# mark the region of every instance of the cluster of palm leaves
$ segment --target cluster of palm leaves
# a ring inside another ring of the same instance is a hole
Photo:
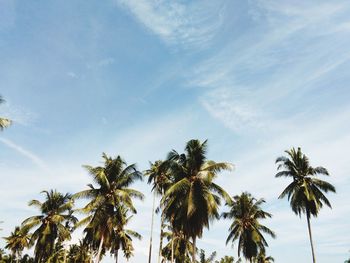
[[[55,190],[43,191],[45,201],[31,200],[28,205],[38,209],[40,214],[26,219],[6,239],[6,247],[11,253],[7,256],[1,249],[0,254],[0,262],[25,262],[52,263],[99,262],[108,252],[118,262],[119,251],[128,260],[134,253],[133,239],[141,239],[141,235],[127,227],[130,220],[137,212],[133,200],[145,198],[142,193],[132,188],[132,184],[143,178],[143,173],[138,171],[135,164],[128,165],[120,156],[113,158],[103,154],[103,166],[84,166],[92,178],[93,183],[86,189],[74,194],[63,194]],[[204,228],[209,228],[212,221],[222,219],[230,219],[229,232],[226,243],[237,243],[238,262],[241,262],[241,255],[250,262],[261,263],[273,262],[273,258],[266,255],[267,241],[264,235],[275,238],[275,233],[260,221],[271,218],[271,214],[263,210],[264,199],[255,199],[248,191],[232,197],[215,182],[220,172],[233,170],[233,165],[226,162],[217,162],[207,159],[207,141],[191,140],[186,145],[183,154],[173,150],[169,152],[165,160],[160,160],[150,164],[150,168],[144,172],[154,193],[153,212],[160,213],[161,223],[158,262],[185,263],[205,263],[214,262],[215,252],[207,258],[204,251],[197,248],[196,241],[202,237]],[[301,149],[292,149],[286,152],[288,156],[277,157],[278,171],[275,177],[287,177],[293,179],[278,198],[287,197],[294,213],[298,215],[306,214],[313,261],[316,262],[312,239],[310,219],[317,216],[323,205],[332,206],[324,193],[335,192],[334,186],[325,181],[318,179],[318,175],[330,175],[324,167],[313,168]],[[76,244],[68,244],[71,239],[72,232],[79,227],[84,227],[82,239]],[[88,200],[83,208],[74,208],[74,201],[78,199]],[[153,224],[154,213],[152,216],[152,222],[148,263],[151,263]],[[236,262],[233,257],[225,256],[215,263],[231,263]],[[34,257],[22,255],[23,249],[34,247]],[[0,117],[0,129],[7,127],[12,121]],[[220,214],[219,208],[225,203],[229,210]],[[83,214],[85,218],[78,220],[76,214]],[[160,200],[156,209],[155,202],[157,195]],[[4,100],[0,96],[0,104]],[[163,245],[164,238],[167,242]]]
[[[4,130],[2,129],[6,128],[11,125],[12,121],[9,119],[0,117],[0,130]],[[5,101],[0,94],[0,104],[4,103]]]

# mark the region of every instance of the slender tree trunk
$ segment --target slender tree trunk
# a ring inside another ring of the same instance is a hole
[[[164,216],[162,212],[161,218],[161,222],[160,237],[159,253],[158,258],[158,263],[161,263],[162,255],[162,250],[163,240],[164,230],[163,232],[164,224]]]
[[[196,263],[196,237],[192,237],[193,243],[192,258],[192,263]]]
[[[312,255],[313,263],[316,263],[314,248],[313,243],[311,230],[310,217],[310,216],[307,212],[307,219],[308,229],[310,242],[312,253]]]
[[[102,235],[98,250],[97,257],[96,255],[95,263],[99,263],[100,261],[101,254],[104,240],[104,235]]]
[[[174,230],[172,233],[171,248],[171,263],[174,263]]]
[[[116,261],[114,262],[118,263],[118,254],[119,250],[116,250],[115,257]]]
[[[153,199],[152,211],[151,228],[150,242],[149,249],[149,254],[148,263],[151,263],[152,253],[152,246],[153,230],[154,222],[155,206],[155,194],[154,192]]]

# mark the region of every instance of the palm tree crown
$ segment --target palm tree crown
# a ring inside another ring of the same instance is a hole
[[[74,194],[73,198],[85,198],[90,200],[88,204],[80,211],[89,215],[79,222],[77,226],[86,224],[84,241],[90,245],[92,249],[97,250],[96,262],[99,262],[101,253],[103,249],[111,249],[116,228],[121,226],[121,222],[126,222],[123,218],[125,216],[124,209],[136,214],[136,210],[133,204],[133,198],[143,199],[143,194],[140,192],[129,187],[137,180],[142,180],[142,173],[137,170],[135,164],[127,165],[119,155],[114,159],[103,153],[104,166],[100,167],[84,166],[92,177],[97,186],[89,185],[89,189]]]
[[[274,238],[275,238],[274,232],[259,222],[260,220],[272,217],[272,215],[261,209],[261,205],[265,202],[264,199],[257,200],[249,193],[245,192],[240,195],[234,196],[232,204],[227,204],[230,208],[229,212],[222,213],[222,217],[225,218],[234,219],[229,229],[229,234],[226,243],[232,240],[232,242],[238,240],[238,256],[240,256],[240,252],[242,251],[245,258],[251,260],[258,255],[259,251],[265,251],[265,249],[268,245],[263,235],[264,232]]]
[[[10,236],[3,238],[6,240],[6,244],[5,248],[10,250],[11,251],[13,256],[17,258],[17,260],[19,260],[21,256],[22,251],[26,248],[28,248],[30,239],[30,235],[28,235],[28,229],[22,228],[21,228],[17,226],[13,232],[11,232]]]
[[[32,246],[35,242],[35,262],[45,262],[52,254],[55,248],[56,242],[61,243],[66,240],[70,240],[71,236],[71,224],[76,223],[77,219],[72,214],[73,201],[70,194],[62,194],[54,190],[49,191],[42,191],[45,195],[46,199],[43,203],[37,200],[33,200],[29,202],[29,206],[37,207],[40,211],[41,215],[30,217],[23,221],[22,226],[23,228],[28,229],[37,228],[32,234],[30,242]]]
[[[328,170],[321,166],[314,168],[310,166],[309,160],[306,155],[302,153],[299,147],[296,151],[293,147],[290,151],[284,151],[288,154],[288,158],[284,156],[277,158],[276,162],[280,171],[276,175],[276,177],[287,177],[292,178],[293,181],[288,185],[280,195],[279,198],[284,198],[286,195],[290,203],[293,212],[300,216],[302,213],[306,213],[308,217],[312,216],[317,216],[324,203],[331,208],[331,204],[324,194],[328,192],[336,192],[335,187],[331,184],[316,177],[319,175],[329,175]]]

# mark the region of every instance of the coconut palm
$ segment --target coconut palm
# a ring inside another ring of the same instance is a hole
[[[92,259],[92,257],[89,249],[87,245],[85,244],[80,240],[78,244],[72,244],[69,248],[68,254],[67,255],[68,263],[90,263]]]
[[[193,244],[186,237],[182,231],[177,231],[173,229],[169,226],[163,227],[169,231],[163,231],[163,235],[168,242],[162,249],[162,263],[168,262],[169,261],[177,263],[191,263],[191,252],[196,248],[193,248]]]
[[[152,222],[150,242],[149,255],[149,263],[151,262],[152,241],[153,231],[153,227],[154,213],[162,210],[160,206],[156,211],[154,207],[156,195],[163,196],[165,192],[169,187],[172,183],[168,169],[168,163],[160,160],[150,164],[150,169],[146,170],[144,174],[148,177],[148,184],[152,184],[152,190],[154,194],[152,213]],[[160,263],[161,259],[162,246],[163,240],[163,230],[165,222],[165,218],[163,213],[161,211],[161,222],[160,239],[158,259],[158,263]]]
[[[0,117],[0,130],[2,130],[10,125],[11,125],[11,123],[12,121],[6,118],[4,118]],[[5,101],[2,97],[1,95],[0,97],[0,104],[4,103]]]
[[[53,251],[51,256],[49,257],[45,263],[66,263],[67,259],[67,252],[63,245],[61,243],[57,242],[55,245],[54,251]]]
[[[103,250],[110,250],[116,225],[116,220],[121,223],[123,214],[119,213],[118,209],[122,206],[131,212],[136,214],[136,210],[133,204],[133,198],[143,199],[143,194],[129,187],[137,180],[142,180],[142,173],[137,170],[135,164],[127,165],[119,155],[114,159],[103,153],[104,166],[100,167],[84,166],[92,177],[97,187],[90,184],[88,189],[75,194],[73,198],[85,198],[89,200],[88,204],[80,211],[89,215],[79,222],[77,226],[87,225],[84,230],[85,234],[84,240],[93,250],[97,250],[95,262],[100,261]]]
[[[274,238],[275,238],[274,232],[259,222],[262,219],[270,218],[272,215],[262,210],[260,206],[265,202],[264,199],[256,200],[250,193],[244,192],[240,195],[234,195],[232,204],[228,204],[230,209],[229,212],[225,212],[221,215],[224,218],[234,219],[229,229],[229,234],[226,243],[238,241],[238,257],[242,251],[243,252],[243,256],[251,262],[252,262],[253,258],[257,256],[260,251],[265,251],[265,249],[268,245],[263,235],[264,232]]]
[[[13,232],[11,232],[10,236],[3,238],[6,240],[6,244],[5,248],[10,250],[14,258],[16,258],[16,262],[19,262],[21,258],[22,251],[26,248],[28,248],[30,239],[30,235],[28,235],[28,229],[22,228],[21,228],[17,226]]]
[[[132,244],[132,238],[136,238],[140,240],[141,239],[141,235],[137,232],[130,229],[126,229],[125,227],[128,223],[132,217],[133,216],[128,216],[128,210],[123,207],[120,207],[121,212],[118,212],[122,214],[122,217],[120,217],[120,220],[116,221],[114,232],[112,239],[112,244],[111,253],[115,255],[116,263],[118,262],[118,253],[120,249],[123,251],[124,255],[127,260],[133,255],[134,248]]]
[[[274,262],[274,258],[270,256],[266,256],[264,252],[261,251],[257,257],[255,258],[254,262],[257,263],[270,263]]]
[[[296,215],[306,214],[309,235],[312,253],[313,262],[316,262],[311,230],[310,220],[311,216],[317,217],[320,210],[324,204],[331,208],[331,204],[324,194],[330,192],[336,192],[335,187],[331,184],[316,177],[319,175],[329,176],[328,170],[321,166],[314,168],[310,165],[308,157],[304,154],[299,147],[296,151],[294,147],[292,149],[284,152],[287,153],[288,157],[283,156],[276,159],[278,166],[277,170],[280,171],[274,176],[278,178],[283,177],[291,178],[292,182],[288,185],[280,195],[279,198],[283,198],[287,196],[293,211]]]
[[[218,260],[214,262],[217,263],[234,263],[234,257],[230,256],[226,256],[228,255],[225,256],[218,261]]]
[[[29,206],[33,206],[39,209],[41,213],[40,215],[30,217],[23,221],[22,227],[26,229],[31,229],[36,228],[31,236],[30,245],[35,245],[34,253],[35,255],[35,262],[46,262],[52,255],[55,250],[55,246],[57,242],[60,243],[71,239],[71,224],[76,223],[77,219],[72,214],[73,201],[70,194],[62,194],[54,190],[49,191],[42,191],[45,195],[45,201],[41,202],[37,200],[33,200],[29,202]]]
[[[216,252],[215,250],[208,258],[207,258],[204,250],[202,249],[200,250],[199,259],[200,257],[199,263],[213,263],[217,253]]]
[[[207,145],[207,140],[202,143],[198,140],[191,140],[186,144],[185,153],[180,154],[173,150],[168,155],[169,168],[171,175],[174,179],[174,184],[167,189],[162,199],[162,203],[165,215],[176,231],[182,231],[187,239],[191,238],[193,242],[193,248],[196,248],[196,238],[202,236],[204,226],[209,228],[209,222],[220,217],[218,210],[221,198],[224,198],[228,204],[231,200],[230,196],[218,185],[214,183],[218,173],[223,170],[230,170],[232,165],[224,162],[218,163],[206,159]],[[196,254],[195,249],[192,252],[192,262],[196,262]]]

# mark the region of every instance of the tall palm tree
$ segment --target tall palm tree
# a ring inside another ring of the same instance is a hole
[[[168,171],[168,163],[164,161],[159,160],[153,163],[150,163],[150,169],[146,170],[144,174],[148,177],[148,184],[152,184],[152,191],[154,194],[153,206],[152,211],[152,222],[150,242],[149,263],[150,263],[151,259],[152,242],[154,213],[161,210],[160,240],[158,258],[158,263],[162,262],[161,261],[162,248],[165,218],[163,213],[161,207],[159,207],[155,210],[154,206],[156,195],[163,196],[165,192],[169,187],[172,183],[170,175]]]
[[[336,192],[335,187],[331,184],[316,177],[319,175],[323,175],[328,176],[329,174],[326,168],[320,166],[315,168],[310,165],[308,157],[304,154],[302,152],[300,148],[296,150],[293,148],[284,152],[287,153],[288,157],[282,156],[276,159],[278,166],[277,170],[279,171],[274,177],[287,177],[292,179],[292,181],[279,196],[280,199],[287,196],[293,211],[296,215],[306,214],[309,235],[312,253],[313,262],[316,262],[311,230],[310,220],[311,216],[317,217],[318,213],[324,204],[331,208],[331,204],[324,194],[328,192]]]
[[[264,232],[274,238],[275,238],[274,232],[259,222],[262,219],[270,218],[272,215],[262,210],[260,206],[265,202],[264,199],[256,200],[250,193],[244,192],[240,195],[233,196],[233,203],[228,205],[230,209],[229,212],[225,212],[221,215],[224,218],[234,219],[229,229],[229,233],[226,244],[232,240],[232,242],[238,241],[238,256],[240,256],[240,252],[242,251],[245,258],[252,262],[253,258],[257,256],[260,251],[265,251],[265,249],[268,245],[263,235]]]
[[[0,130],[2,130],[10,125],[11,125],[12,121],[6,118],[4,118],[0,117]],[[4,103],[5,101],[0,94],[0,104]]]
[[[46,199],[43,203],[37,200],[33,200],[29,202],[29,206],[33,206],[39,209],[41,213],[40,215],[30,217],[23,221],[22,227],[29,230],[37,227],[31,236],[30,245],[35,245],[34,254],[35,252],[35,262],[46,262],[52,255],[55,249],[55,246],[57,242],[61,243],[71,239],[71,224],[76,223],[77,219],[72,214],[73,201],[70,194],[62,194],[53,189],[49,191],[43,191]]]
[[[116,220],[121,223],[123,215],[119,211],[121,206],[136,214],[136,210],[133,204],[133,198],[143,199],[144,195],[140,192],[129,187],[137,180],[142,180],[142,173],[137,170],[135,164],[127,165],[119,155],[114,159],[103,153],[104,166],[93,167],[88,165],[84,166],[92,177],[96,187],[91,184],[88,185],[89,189],[74,194],[74,198],[85,198],[89,200],[88,204],[80,211],[89,215],[79,222],[77,226],[87,225],[84,230],[85,234],[84,240],[89,244],[92,249],[97,250],[95,262],[99,262],[101,258],[101,253],[105,250],[111,249],[112,240],[116,225]]]
[[[232,165],[228,163],[224,162],[217,163],[206,158],[207,146],[207,140],[202,143],[198,140],[191,140],[186,144],[185,153],[180,154],[173,150],[168,155],[168,159],[170,172],[174,180],[174,184],[167,189],[162,199],[162,203],[165,215],[176,231],[181,231],[185,234],[186,238],[191,238],[193,243],[192,262],[196,263],[196,238],[202,236],[204,226],[209,228],[209,222],[220,217],[218,210],[221,198],[224,198],[226,202],[230,203],[231,199],[224,189],[213,182],[221,170],[232,170]]]
[[[16,258],[16,259],[18,263],[21,258],[21,254],[24,249],[29,247],[30,235],[28,235],[28,229],[22,228],[21,228],[17,226],[13,232],[11,232],[10,236],[3,238],[6,240],[6,244],[5,248],[10,250],[11,251],[14,258]]]

